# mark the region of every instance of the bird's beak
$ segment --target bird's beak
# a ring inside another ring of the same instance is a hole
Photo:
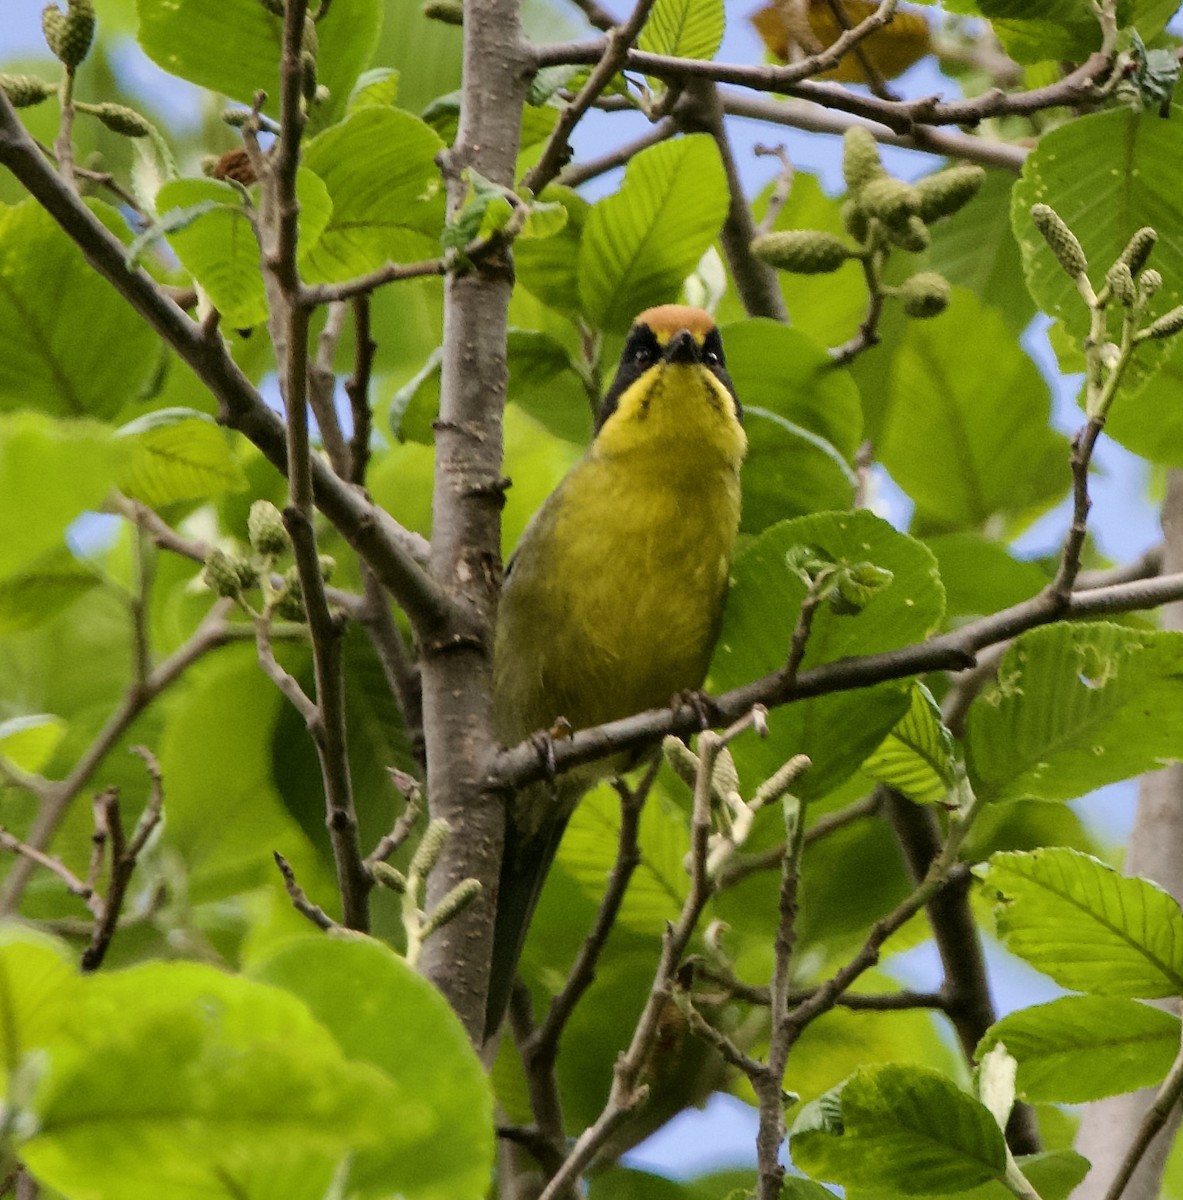
[[[693,336],[689,330],[683,329],[670,339],[663,356],[665,362],[673,364],[692,364],[700,361],[699,347]]]

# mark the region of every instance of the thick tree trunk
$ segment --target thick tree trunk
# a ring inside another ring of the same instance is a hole
[[[478,269],[449,275],[446,290],[440,414],[436,427],[436,468],[430,572],[454,600],[453,617],[443,635],[421,648],[429,811],[433,818],[446,818],[453,830],[427,888],[429,911],[457,882],[474,877],[483,885],[478,900],[427,940],[421,970],[443,991],[476,1043],[482,1035],[496,893],[504,833],[504,807],[501,797],[484,792],[483,783],[494,748],[490,729],[491,627],[500,575],[500,513],[503,500],[501,420],[507,383],[506,338],[512,272],[507,254],[484,259]],[[512,187],[526,83],[525,50],[520,34],[518,0],[466,0],[464,16],[464,80],[460,124],[455,144],[442,158],[452,214],[462,203],[470,185],[461,172],[470,167],[498,183]]]

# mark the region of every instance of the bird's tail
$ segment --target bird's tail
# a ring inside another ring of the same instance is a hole
[[[517,969],[533,914],[569,818],[569,813],[556,806],[557,811],[536,831],[525,832],[511,816],[507,826],[498,893],[484,1036],[486,1042],[496,1034],[506,1013]]]

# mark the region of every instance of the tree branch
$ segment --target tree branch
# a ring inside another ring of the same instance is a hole
[[[792,682],[779,670],[712,699],[720,723],[734,720],[757,704],[774,707],[813,696],[855,689],[891,679],[901,679],[935,670],[963,671],[975,665],[977,652],[1028,630],[1063,619],[1079,619],[1152,608],[1183,597],[1182,573],[1076,592],[1062,609],[1044,594],[921,643],[871,655],[843,659],[805,670]],[[624,749],[640,747],[670,733],[681,736],[697,732],[696,718],[683,707],[652,710],[593,728],[580,730],[555,745],[555,769],[562,771]],[[541,779],[545,770],[529,740],[500,753],[490,766],[489,786],[501,790]]]
[[[5,96],[0,93],[0,163],[10,171],[84,253],[89,262],[193,370],[219,402],[221,422],[244,433],[280,471],[287,470],[284,423],[272,412],[217,338],[207,338],[202,329],[168,298],[142,268],[128,269],[123,245],[61,180],[36,147]],[[421,542],[338,477],[319,458],[312,463],[313,490],[318,506],[360,555],[364,556],[424,635],[437,631],[448,619],[448,604],[442,589],[433,584],[419,564]]]

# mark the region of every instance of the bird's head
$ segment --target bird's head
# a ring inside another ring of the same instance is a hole
[[[726,368],[722,340],[713,318],[701,308],[671,304],[648,309],[636,318],[625,345],[617,372],[600,408],[596,424],[596,447],[603,452],[620,453],[646,446],[689,444],[693,453],[716,451],[738,466],[747,446],[742,426],[742,410]]]

